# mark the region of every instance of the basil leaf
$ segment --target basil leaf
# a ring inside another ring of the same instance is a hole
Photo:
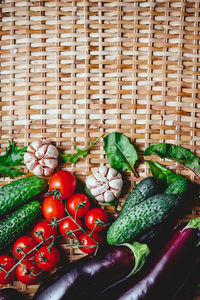
[[[104,133],[99,137],[95,140],[96,141],[90,143],[90,144],[86,149],[82,150],[76,146],[76,152],[78,152],[73,155],[67,154],[60,154],[60,157],[66,162],[72,162],[70,163],[75,164],[81,156],[83,159],[89,152],[91,148],[97,144],[100,139],[104,134]]]
[[[137,153],[134,147],[130,142],[128,138],[122,134],[117,132],[112,132],[105,137],[105,153],[109,163],[111,167],[115,168],[119,171],[125,171],[127,170],[133,172],[136,178],[138,176],[134,168],[135,163],[138,158]]]
[[[152,145],[147,148],[144,153],[144,155],[149,155],[154,154],[152,155],[157,155],[161,158],[167,158],[176,161],[180,163],[191,170],[192,171],[200,178],[200,158],[195,155],[189,150],[183,147],[165,143],[160,143],[158,144]]]
[[[166,168],[162,165],[157,162],[153,161],[146,161],[148,164],[153,177],[155,177],[160,180],[164,183],[168,185],[168,186],[175,182],[178,179],[182,179],[183,177],[181,175],[173,173],[173,172]]]

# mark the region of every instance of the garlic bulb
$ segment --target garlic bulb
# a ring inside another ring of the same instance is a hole
[[[93,172],[94,173],[87,177],[86,181],[86,185],[87,187],[91,192],[97,201],[109,202],[112,201],[120,196],[121,190],[123,183],[121,174],[115,169],[105,166],[100,166],[97,171]]]
[[[59,153],[56,147],[46,140],[41,140],[43,141],[35,141],[31,143],[28,147],[26,152],[24,155],[24,162],[29,171],[33,172],[35,175],[40,176],[49,176],[51,175],[58,164],[58,157]]]

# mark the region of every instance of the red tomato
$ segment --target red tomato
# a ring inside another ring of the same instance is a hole
[[[69,212],[72,216],[83,217],[89,211],[90,207],[90,202],[87,196],[81,193],[76,193],[78,194],[75,194],[71,197],[68,199],[67,204],[67,208]]]
[[[37,245],[37,243],[33,237],[26,235],[27,236],[23,236],[16,240],[13,247],[13,252],[16,258],[19,259],[23,258],[25,254],[26,254],[31,250]],[[30,258],[34,256],[36,251],[34,249],[34,251],[30,253],[27,257],[28,258]]]
[[[67,171],[63,170],[57,172],[52,175],[49,181],[49,190],[58,189],[62,195],[62,199],[64,200],[68,198],[75,192],[76,186],[76,180],[75,176],[71,173]]]
[[[85,233],[82,234],[79,238],[81,245],[80,250],[85,253],[90,254],[94,253],[97,249],[97,243],[102,244],[104,240],[103,236],[102,234],[97,232],[93,232],[92,235],[93,238],[97,241],[96,243],[92,238]],[[87,232],[89,235],[91,231],[87,231]]]
[[[60,255],[59,250],[55,247],[53,246],[49,248],[49,246],[48,245],[44,245],[38,249],[38,251],[35,256],[35,261],[37,264],[37,265],[41,270],[48,271],[55,267],[58,263],[60,260]]]
[[[5,271],[9,271],[15,264],[15,260],[10,256],[6,255],[1,255],[0,258],[0,266],[5,269],[5,270],[0,269],[0,284],[8,284],[12,282],[14,280],[16,273],[15,269],[11,272],[7,278],[4,277],[8,274]]]
[[[49,243],[56,237],[57,233],[56,227],[48,221],[47,220],[43,220],[36,225],[33,230],[33,236],[35,240],[39,243],[45,240],[51,236],[54,236],[45,242],[45,244]]]
[[[65,206],[63,202],[59,201],[57,197],[56,196],[53,200],[53,195],[50,195],[45,198],[42,205],[42,212],[45,218],[46,219],[50,221],[53,217],[54,218],[60,219],[64,217],[65,213]]]
[[[35,262],[28,260],[23,260],[23,262],[16,267],[16,271],[17,279],[22,283],[30,285],[38,283],[40,278],[40,270],[36,264]]]
[[[108,217],[107,213],[103,209],[99,207],[90,210],[89,211],[86,215],[85,218],[85,225],[90,229],[95,231],[99,231],[103,230],[108,223]]]
[[[68,216],[60,222],[59,226],[59,230],[62,235],[67,238],[73,238],[71,239],[77,238],[81,235],[83,231],[81,229],[80,230],[78,226],[79,224],[82,228],[83,227],[83,223],[81,219],[77,218],[76,219],[76,223],[77,221],[78,225]]]

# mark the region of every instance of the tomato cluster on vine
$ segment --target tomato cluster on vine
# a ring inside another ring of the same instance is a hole
[[[92,208],[89,198],[82,193],[75,193],[76,185],[76,179],[74,175],[67,171],[58,171],[51,176],[49,183],[49,188],[51,195],[46,197],[43,202],[42,208],[43,216],[48,220],[56,219],[59,225],[59,230],[60,234],[67,238],[75,240],[77,245],[82,252],[89,254],[95,253],[99,245],[103,243],[104,239],[104,235],[99,231],[103,231],[106,227],[108,223],[108,217],[106,212],[101,207]]]
[[[52,175],[49,181],[49,190],[50,194],[44,197],[42,205],[42,212],[45,219],[36,224],[33,229],[32,236],[24,235],[16,240],[13,247],[13,253],[17,261],[12,257],[8,255],[0,255],[0,284],[8,284],[12,282],[16,276],[20,282],[27,284],[35,284],[39,282],[43,271],[49,271],[58,265],[60,258],[60,253],[58,248],[55,244],[55,240],[61,236],[74,241],[74,245],[87,254],[95,254],[99,246],[103,244],[104,240],[104,231],[108,224],[108,215],[102,208],[98,207],[91,208],[91,204],[89,198],[85,195],[81,193],[75,193],[76,187],[76,179],[74,175],[67,171],[58,171]]]

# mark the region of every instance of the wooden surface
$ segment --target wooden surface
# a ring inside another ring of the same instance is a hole
[[[200,154],[200,56],[199,33],[200,29],[199,16],[199,0],[152,0],[148,1],[140,0],[133,1],[129,0],[74,0],[47,1],[27,0],[1,0],[1,59],[0,146],[0,152],[3,153],[10,138],[22,146],[42,138],[47,138],[65,153],[74,153],[76,145],[83,149],[103,132],[119,131],[123,133],[131,139],[140,154],[137,170],[141,179],[150,174],[148,166],[144,162],[142,151],[149,145],[160,142],[166,142],[184,146],[198,155]],[[96,167],[107,163],[104,152],[103,138],[84,160],[79,161],[75,166],[68,164],[60,166],[74,172],[81,180]],[[191,172],[170,161],[162,162],[173,170],[200,183]],[[188,198],[188,205],[183,218],[188,219],[200,214],[199,202],[192,203]],[[25,286],[16,281],[13,286],[31,296],[35,292],[36,286]],[[136,183],[135,178],[128,172],[125,176],[131,187]],[[196,290],[189,300],[200,300],[200,293]],[[70,250],[69,254],[72,260],[80,256]],[[5,185],[7,178],[0,183]]]

